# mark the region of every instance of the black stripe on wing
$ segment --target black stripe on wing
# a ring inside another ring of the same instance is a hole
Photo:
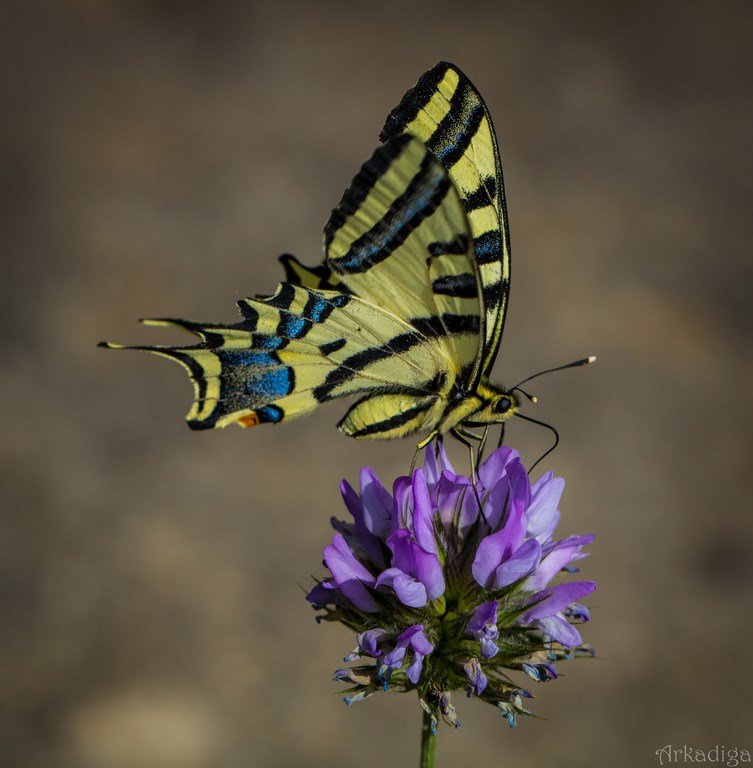
[[[284,269],[287,282],[297,285],[310,288],[348,292],[347,288],[339,283],[325,264],[320,264],[310,267],[305,266],[294,256],[290,254],[283,254],[278,258]]]
[[[473,299],[478,297],[478,289],[475,275],[466,273],[459,275],[448,275],[435,279],[432,283],[432,289],[435,294],[439,294],[461,298],[466,298]]]
[[[401,152],[408,140],[406,137],[379,148],[361,169],[339,203],[333,210],[324,230],[324,243],[326,252],[335,234],[360,207],[379,178],[381,178]]]
[[[445,334],[479,333],[479,318],[475,315],[445,315],[428,318],[414,318],[410,322],[417,332],[408,332],[395,336],[383,344],[360,351],[350,356],[328,374],[323,383],[313,390],[313,394],[317,401],[321,403],[331,399],[335,389],[352,379],[371,365],[385,359],[407,352],[414,347],[425,342],[427,337]],[[416,394],[426,394],[426,389],[416,390]],[[401,387],[400,392],[407,392],[406,387]]]
[[[438,125],[436,130],[432,136],[427,142],[427,147],[448,170],[462,157],[476,134],[485,114],[483,105],[478,99],[474,90],[467,79],[461,78],[455,91],[450,101],[450,109]]]
[[[406,92],[398,106],[393,109],[388,116],[379,137],[380,141],[385,142],[391,138],[402,133],[407,125],[411,123],[430,100],[444,77],[450,65],[445,62],[440,62],[422,75],[416,84]]]
[[[347,253],[338,257],[328,259],[328,265],[337,273],[364,273],[390,256],[443,202],[452,183],[444,170],[428,153],[422,160],[418,171],[401,194],[394,199],[385,213],[371,228],[352,242]],[[371,159],[366,162],[333,212],[325,230],[325,242],[331,243],[336,233],[358,209],[380,178],[412,139],[406,135],[402,135],[377,149]]]
[[[461,198],[467,212],[482,208],[490,204],[490,202],[495,200],[497,189],[496,180],[491,177],[486,177],[479,185],[476,190]]]

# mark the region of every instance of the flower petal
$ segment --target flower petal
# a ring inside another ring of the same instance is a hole
[[[488,637],[483,637],[481,640],[481,657],[486,660],[493,658],[499,651],[499,645]]]
[[[385,630],[381,628],[374,628],[358,634],[356,638],[358,645],[358,649],[361,654],[368,655],[375,658],[383,654],[379,647],[379,643],[386,638],[389,637],[389,633]]]
[[[387,544],[392,553],[392,565],[397,568],[409,573],[413,573],[415,569],[414,551],[411,533],[407,529],[401,528],[394,532],[387,540]]]
[[[398,530],[411,528],[412,522],[412,486],[410,477],[402,476],[395,479],[393,486],[393,495],[394,499],[390,525],[390,532],[393,533]]]
[[[397,639],[395,649],[384,657],[384,666],[395,670],[400,667],[408,649],[412,650],[414,654],[414,660],[406,672],[412,683],[417,684],[420,675],[423,659],[434,650],[434,646],[426,636],[423,625],[413,625],[400,634]]]
[[[557,616],[552,616],[537,621],[536,624],[544,633],[548,635],[555,641],[566,647],[571,648],[582,645],[582,638],[578,629],[564,619]]]
[[[590,535],[585,536],[572,536],[557,543],[546,551],[536,571],[523,587],[528,591],[536,591],[542,589],[567,565],[579,555],[583,547],[593,541],[594,537]]]
[[[445,586],[442,567],[436,555],[427,552],[412,540],[410,530],[400,529],[388,537],[387,544],[393,554],[392,566],[420,581],[425,587],[429,600],[435,599],[444,593]]]
[[[493,585],[495,589],[501,589],[515,582],[529,574],[539,565],[541,554],[541,547],[538,541],[534,539],[529,539],[517,549],[513,555],[495,570]]]
[[[550,617],[562,610],[569,604],[593,592],[596,587],[595,583],[586,581],[565,583],[548,588],[533,595],[530,601],[535,603],[529,610],[519,617],[519,624],[527,624],[532,621]]]
[[[476,632],[483,631],[487,625],[496,625],[498,605],[498,601],[490,601],[477,606],[472,613],[470,618],[466,626],[466,632],[473,634]]]
[[[406,670],[406,674],[409,679],[414,685],[418,683],[422,670],[424,656],[420,652],[415,652],[413,661]]]
[[[343,480],[340,484],[340,490],[345,503],[354,519],[354,524],[351,532],[347,525],[333,519],[332,524],[336,531],[354,536],[358,543],[370,560],[380,567],[385,567],[383,546],[379,538],[370,531],[365,518],[363,500],[347,481]]]
[[[489,489],[501,478],[506,474],[507,464],[519,455],[516,451],[503,445],[491,453],[487,459],[481,463],[478,469],[478,476],[480,483],[484,489]]]
[[[435,648],[433,644],[428,638],[422,625],[414,625],[400,635],[399,639],[409,637],[411,647],[414,651],[426,656],[432,653]]]
[[[499,631],[496,623],[498,605],[497,601],[491,601],[477,606],[466,625],[465,632],[474,635],[475,639],[481,643],[481,658],[489,659],[496,655],[499,649],[496,641],[499,637]]]
[[[324,580],[317,583],[306,596],[306,599],[316,607],[321,607],[332,604],[337,604],[343,600],[341,594],[336,584],[328,580]]]
[[[530,482],[527,471],[520,458],[517,456],[508,463],[506,472],[510,482],[511,492],[511,503],[520,507],[521,512],[527,512],[531,502],[531,489]]]
[[[433,445],[429,445],[425,451],[424,466],[424,473],[430,493],[434,498],[436,488],[443,471],[440,462]]]
[[[443,444],[438,443],[437,447],[431,446],[426,448],[424,462],[424,470],[429,490],[433,497],[439,480],[443,473],[448,472],[455,477],[455,471],[450,462]]]
[[[527,512],[529,520],[527,532],[529,536],[536,537],[542,544],[550,539],[559,521],[560,514],[558,509],[558,505],[566,482],[561,478],[554,478],[553,473],[550,471],[537,480],[531,488],[532,500]]]
[[[445,584],[442,567],[436,555],[428,553],[414,544],[415,576],[426,588],[427,596],[429,600],[435,600],[445,593]]]
[[[371,468],[367,466],[362,468],[360,475],[360,483],[364,522],[370,533],[379,538],[384,539],[389,535],[393,501],[392,497]]]
[[[378,605],[368,591],[367,586],[374,586],[375,580],[371,574],[357,559],[348,546],[341,534],[335,534],[332,543],[324,549],[324,560],[332,575],[336,584],[347,598],[358,608],[366,612],[378,612]]]
[[[510,499],[511,491],[509,478],[503,476],[492,486],[483,499],[484,515],[485,520],[493,532],[496,531],[505,517],[510,503]]]
[[[487,685],[487,678],[482,669],[478,659],[473,658],[465,662],[463,666],[466,675],[470,684],[469,697],[473,694],[480,695],[485,689]]]
[[[456,517],[461,531],[465,532],[478,519],[478,504],[472,489],[471,481],[467,478],[452,475],[444,471],[437,486],[437,504],[441,520],[447,529]]]
[[[407,652],[407,644],[403,644],[399,645],[384,657],[383,661],[383,665],[391,669],[399,669]]]
[[[484,538],[479,545],[472,566],[472,572],[475,579],[482,587],[491,588],[495,571],[505,561],[516,551],[522,542],[525,530],[525,517],[520,507],[516,506],[512,509],[509,519],[505,522],[504,528]]]
[[[414,472],[412,480],[413,500],[413,530],[417,542],[425,551],[438,555],[438,551],[433,522],[433,511],[428,488],[422,468],[418,468]]]
[[[427,596],[427,589],[421,582],[414,577],[407,574],[398,568],[390,568],[381,573],[376,582],[376,587],[386,587],[390,588],[394,591],[400,602],[409,607],[416,608],[425,606],[428,601]]]

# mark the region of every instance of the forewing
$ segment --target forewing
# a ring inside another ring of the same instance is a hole
[[[494,362],[502,333],[508,301],[510,273],[510,248],[502,173],[492,121],[481,97],[467,77],[454,65],[442,61],[424,74],[388,117],[380,137],[384,142],[406,132],[422,141],[447,171],[458,191],[468,219],[482,290],[485,321],[485,329],[481,372],[488,374]]]
[[[366,162],[334,210],[325,228],[326,264],[331,272],[349,291],[406,322],[444,353],[447,371],[465,383],[472,379],[479,357],[482,319],[475,262],[469,253],[471,236],[468,221],[454,185],[446,171],[419,140],[404,134],[391,139]]]

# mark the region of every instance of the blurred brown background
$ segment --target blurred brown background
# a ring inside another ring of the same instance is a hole
[[[462,730],[441,732],[440,765],[654,766],[664,744],[751,747],[751,671],[751,388],[752,4],[745,2],[248,3],[72,1],[4,3],[0,12],[2,200],[2,524],[0,531],[2,764],[22,768],[160,768],[415,765],[420,713],[413,697],[379,696],[348,710],[329,677],[353,640],[340,626],[316,626],[300,588],[319,567],[330,515],[342,513],[336,482],[369,462],[387,479],[408,468],[412,445],[353,443],[333,430],[341,405],[286,427],[194,434],[183,425],[191,390],[179,368],[146,356],[110,354],[94,348],[101,338],[134,342],[173,338],[134,324],[138,316],[173,315],[216,321],[234,319],[236,298],[272,289],[282,273],[274,257],[288,249],[309,263],[318,260],[322,225],[351,177],[375,147],[384,116],[421,73],[443,57],[461,65],[487,99],[503,149],[514,249],[512,302],[498,371],[508,382],[552,364],[596,352],[598,365],[537,381],[537,415],[559,425],[564,443],[547,465],[567,478],[563,533],[594,531],[598,537],[584,574],[599,581],[586,634],[603,658],[562,667],[568,676],[537,690],[536,712],[548,718],[509,731],[499,714],[479,702],[459,701]],[[546,432],[520,422],[507,433],[530,461],[549,444]]]

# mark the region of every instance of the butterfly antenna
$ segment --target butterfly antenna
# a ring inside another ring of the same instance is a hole
[[[511,391],[518,391],[528,399],[532,404],[536,404],[538,401],[536,397],[523,390],[518,386],[514,386]]]
[[[528,471],[529,475],[542,460],[556,449],[560,440],[559,434],[556,428],[552,425],[536,419],[529,417],[517,412],[515,416],[535,424],[545,427],[553,433],[555,438],[555,442],[545,453],[541,455]]]
[[[522,385],[542,375],[558,371],[590,364],[596,361],[596,356],[589,356],[563,365],[541,371],[526,378],[514,386],[512,390],[517,389]]]

